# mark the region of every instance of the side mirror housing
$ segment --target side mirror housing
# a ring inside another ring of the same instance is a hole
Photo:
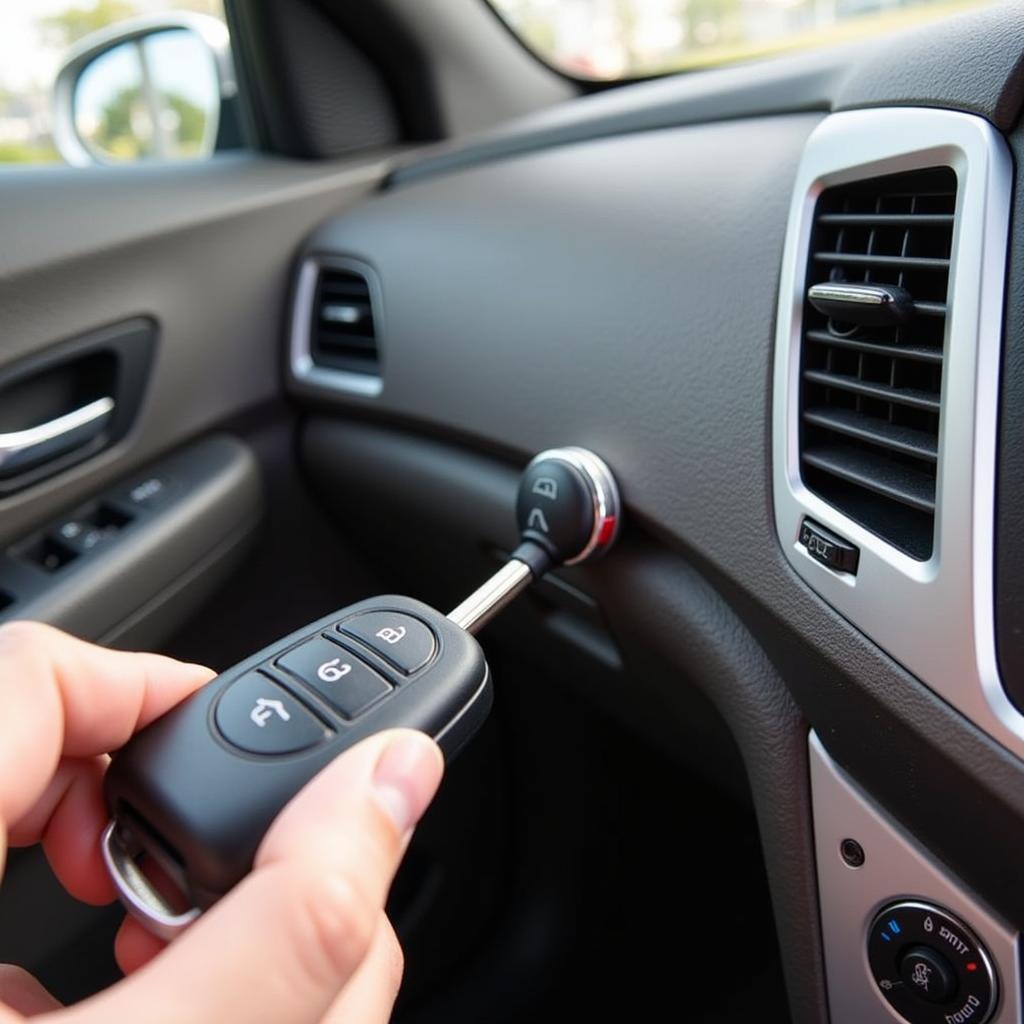
[[[216,18],[187,12],[143,17],[124,21],[83,38],[69,54],[57,75],[54,94],[54,138],[59,152],[67,163],[78,166],[154,160],[192,160],[208,158],[229,133],[237,136],[237,87],[227,27]]]

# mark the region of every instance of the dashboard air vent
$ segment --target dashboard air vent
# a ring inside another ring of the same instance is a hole
[[[325,266],[320,269],[313,302],[310,329],[310,355],[314,364],[350,372],[377,375],[381,369],[374,320],[373,301],[370,284],[365,275],[353,269]]]
[[[917,560],[928,560],[933,550],[944,343],[957,180],[950,168],[932,168],[834,186],[822,192],[816,204],[809,257],[801,350],[800,431],[801,474],[806,487],[845,514]]]

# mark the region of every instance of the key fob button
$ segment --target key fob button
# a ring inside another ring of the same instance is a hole
[[[358,614],[342,622],[337,628],[343,632],[358,639],[403,673],[410,674],[425,666],[434,655],[436,644],[432,631],[421,621],[406,614],[386,611],[372,611]]]
[[[344,648],[322,637],[314,637],[291,650],[277,661],[277,665],[303,682],[321,696],[346,719],[353,719],[391,690],[391,686],[379,675]]]
[[[250,672],[228,686],[219,698],[214,716],[217,728],[223,738],[239,749],[256,754],[275,755],[292,753],[312,747],[330,736],[330,731],[287,691],[258,672]]]

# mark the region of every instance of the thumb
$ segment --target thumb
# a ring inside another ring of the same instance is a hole
[[[111,989],[61,1014],[62,1024],[144,1020],[158,1022],[245,1020],[249,1024],[298,1024],[319,1021],[366,955],[408,834],[425,810],[439,785],[444,766],[438,747],[422,733],[402,730],[382,733],[355,746],[324,770],[282,811],[262,843],[252,873],[156,959]]]

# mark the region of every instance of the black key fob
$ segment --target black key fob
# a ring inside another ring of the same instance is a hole
[[[407,597],[389,596],[363,601],[301,629],[217,677],[192,697],[139,733],[113,757],[104,788],[113,819],[102,844],[107,865],[128,909],[154,933],[169,938],[239,882],[251,868],[258,845],[279,811],[307,781],[347,748],[374,733],[397,726],[418,729],[434,737],[449,760],[484,722],[493,699],[489,671],[478,641],[434,609]],[[191,904],[184,908],[156,890],[142,860],[151,857]]]

